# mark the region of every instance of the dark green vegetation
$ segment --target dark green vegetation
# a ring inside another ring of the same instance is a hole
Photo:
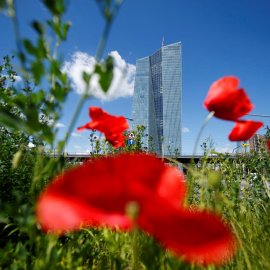
[[[16,56],[21,62],[20,76],[23,76],[23,87],[18,89],[15,83],[17,74],[12,67],[11,59],[5,55],[0,71],[0,269],[129,269],[135,257],[137,269],[199,269],[197,267],[187,264],[165,251],[150,237],[140,232],[127,233],[111,231],[107,229],[83,229],[78,232],[60,237],[43,234],[36,223],[34,213],[36,198],[46,185],[55,175],[68,167],[63,156],[49,158],[44,151],[45,147],[54,149],[57,130],[54,125],[61,115],[61,109],[70,90],[70,85],[66,75],[60,71],[61,61],[57,56],[57,48],[67,39],[70,23],[62,20],[67,4],[64,0],[52,1],[42,0],[51,13],[51,19],[47,22],[33,21],[33,29],[37,34],[36,42],[16,36],[18,47]],[[256,153],[241,157],[235,161],[231,161],[225,156],[220,155],[209,164],[206,158],[202,159],[199,167],[191,164],[187,176],[189,191],[186,202],[204,208],[214,209],[225,217],[236,236],[239,248],[235,258],[223,266],[217,267],[211,266],[207,269],[270,269],[269,251],[270,247],[270,209],[269,204],[270,192],[268,183],[270,170],[268,152],[262,149],[261,154]],[[97,1],[106,22],[105,29],[96,58],[100,59],[111,24],[119,8],[119,2],[107,1]],[[103,64],[97,64],[94,72],[100,75],[100,83],[104,91],[107,91],[112,78],[112,59],[108,58]],[[100,142],[90,135],[90,143],[95,149],[93,157],[106,152],[115,153],[119,151],[112,148],[107,141]],[[85,94],[79,103],[69,127],[67,136],[56,145],[60,153],[74,126],[74,122],[85,99],[91,98]],[[16,33],[16,15],[12,1],[0,1],[0,7],[14,22]],[[135,146],[125,146],[122,151],[145,150],[140,139],[145,136],[143,127],[138,127]],[[45,28],[53,28],[55,35],[55,50],[51,52]],[[40,88],[39,83],[43,79],[47,84],[46,90]],[[92,74],[84,73],[84,79],[88,84]],[[205,146],[205,158],[212,151]],[[28,143],[33,143],[36,147],[30,148]],[[216,165],[220,163],[219,170],[215,171]],[[171,149],[172,153],[178,154],[177,150]]]

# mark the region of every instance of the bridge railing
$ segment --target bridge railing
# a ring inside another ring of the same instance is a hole
[[[91,157],[93,153],[89,152],[63,152],[59,153],[58,151],[46,151],[46,155],[47,154],[52,157],[54,156],[63,155],[67,156],[68,157]],[[179,155],[177,158],[198,158],[204,158],[202,157],[212,158],[219,157],[219,155],[215,154],[209,154],[205,156],[202,154],[192,155],[194,154],[188,153],[184,153],[183,155]],[[238,157],[247,156],[251,156],[250,153],[229,153],[229,157]],[[176,158],[174,155],[170,156],[165,156],[165,158]],[[226,155],[225,153],[224,156]]]

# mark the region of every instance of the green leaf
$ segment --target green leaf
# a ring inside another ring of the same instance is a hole
[[[32,71],[35,81],[36,84],[39,84],[41,77],[45,74],[45,70],[42,63],[39,61],[37,61],[32,63]]]
[[[3,228],[3,232],[4,231],[8,228],[12,226],[16,226],[16,224],[14,223],[10,223],[8,224]]]
[[[57,25],[52,21],[47,21],[48,25],[53,29],[60,40],[64,39],[62,37],[60,24],[57,24]]]
[[[38,49],[34,47],[30,41],[26,39],[24,39],[23,42],[25,47],[28,52],[29,53],[33,55],[38,56]]]
[[[45,31],[44,28],[44,27],[41,23],[37,21],[33,21],[32,24],[33,28],[41,35],[43,35]]]
[[[39,131],[41,127],[41,125],[39,121],[39,117],[37,109],[34,103],[33,102],[28,105],[28,106],[26,114],[27,119],[27,123],[30,128],[34,130]]]
[[[102,65],[101,65],[97,63],[95,69],[95,73],[99,74],[100,78],[99,81],[101,87],[105,93],[107,92],[109,88],[113,78],[113,67],[114,67],[113,63],[113,59],[110,55]]]
[[[47,50],[46,49],[44,40],[41,38],[38,40],[38,46],[39,58],[41,59],[45,58],[47,54]]]
[[[67,74],[62,74],[62,73],[58,75],[59,80],[63,83],[61,84],[66,84],[67,82]]]
[[[14,129],[23,131],[29,134],[30,135],[32,135],[34,131],[29,127],[27,125],[25,121],[24,121],[20,118],[15,116],[9,112],[4,110],[0,110],[0,123],[7,127],[14,128]]]
[[[0,9],[8,8],[7,7],[6,0],[0,0]]]
[[[61,75],[60,65],[58,61],[54,60],[51,60],[51,64],[50,69],[51,74],[55,74],[58,78],[58,75]]]
[[[16,228],[15,229],[11,231],[8,235],[9,236],[13,234],[14,233],[20,229]]]
[[[67,1],[61,0],[43,0],[43,2],[47,7],[53,15],[57,15],[57,16],[61,15],[65,12],[66,8],[66,4],[64,3]]]
[[[66,40],[67,32],[71,25],[71,22],[68,22],[64,24],[63,29],[63,39]]]
[[[88,72],[83,72],[83,79],[88,87],[89,85],[90,80],[91,78],[91,74],[86,73]]]
[[[61,86],[60,84],[56,82],[55,84],[55,88],[51,91],[54,96],[56,99],[57,100],[61,102],[63,102],[65,99],[65,97],[67,93],[66,89],[62,87]]]
[[[24,110],[27,105],[28,100],[26,96],[25,95],[21,93],[21,94],[15,96],[12,101],[13,101],[14,104],[21,109]]]

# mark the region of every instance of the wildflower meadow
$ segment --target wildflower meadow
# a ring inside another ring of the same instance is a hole
[[[154,152],[154,145],[149,149],[144,148],[142,138],[147,137],[150,143],[152,139],[142,125],[133,130],[135,143],[130,146],[127,136],[131,131],[126,118],[122,116],[115,116],[96,106],[89,107],[89,122],[74,126],[85,101],[92,98],[92,90],[84,93],[75,108],[66,135],[60,140],[56,140],[57,130],[55,123],[60,119],[62,110],[72,86],[66,73],[61,68],[63,62],[59,52],[63,41],[68,42],[68,31],[72,23],[65,20],[66,0],[42,0],[51,15],[51,19],[45,22],[37,20],[31,23],[37,37],[35,42],[19,35],[15,0],[0,1],[1,16],[9,16],[13,23],[17,50],[14,55],[4,55],[0,69],[0,262],[0,269],[130,269],[134,270],[141,269],[270,269],[269,251],[270,247],[270,210],[269,167],[270,135],[268,126],[264,132],[268,143],[261,142],[260,152],[250,152],[233,157],[215,152],[208,137],[202,144],[204,155],[197,163],[193,158],[188,166],[179,162],[177,150],[171,157],[157,156]],[[228,136],[231,141],[245,141],[252,137],[264,124],[258,121],[242,120],[254,107],[246,91],[240,87],[240,78],[233,76],[224,76],[205,89],[206,97],[202,104],[209,112],[194,144],[194,155],[202,140],[200,136],[205,125],[214,117],[236,123]],[[104,61],[100,61],[113,22],[117,17],[122,1],[96,0],[105,22],[105,27],[96,55],[96,63],[93,72],[81,74],[88,89],[94,76],[98,74],[100,87],[106,95],[113,78],[113,59],[109,55]],[[95,150],[88,159],[68,162],[64,149],[74,127],[79,132],[87,130],[90,135],[89,142]],[[94,139],[93,134],[102,133],[106,137],[102,140]],[[17,88],[18,73],[23,79],[23,87]],[[13,58],[19,59],[20,67],[14,67]],[[51,156],[54,147],[62,154]],[[46,81],[46,88],[40,86],[41,81]],[[51,40],[55,40],[55,46],[50,45]],[[29,143],[35,146],[30,148]]]

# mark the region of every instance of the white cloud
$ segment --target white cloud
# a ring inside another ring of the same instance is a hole
[[[74,148],[78,150],[79,151],[75,153],[78,155],[89,155],[91,152],[91,150],[89,146],[85,148],[77,145],[73,145]]]
[[[22,77],[17,75],[14,75],[13,78],[14,78],[16,82],[18,82],[22,81]],[[9,79],[9,75],[4,75],[2,76],[6,78],[7,81]]]
[[[184,133],[188,133],[190,130],[188,128],[184,127],[183,129],[182,127],[182,132]]]
[[[84,152],[76,152],[77,155],[89,155],[90,153],[91,152],[87,150]]]
[[[233,148],[228,147],[224,146],[226,147],[216,147],[215,150],[216,152],[221,153],[232,153],[233,152]]]
[[[28,147],[31,148],[35,147],[37,145],[32,144],[34,143],[29,142]]]
[[[105,100],[110,100],[115,99],[121,97],[129,97],[133,95],[134,88],[134,84],[135,72],[136,68],[135,65],[128,63],[123,59],[121,57],[117,51],[113,51],[109,53],[114,59],[114,76],[110,87],[107,93],[105,94],[100,87],[98,82],[99,76],[96,74],[93,75],[90,81],[90,89],[86,89],[86,85],[82,77],[83,71],[89,73],[93,72],[94,66],[96,62],[95,58],[92,56],[80,51],[76,51],[72,56],[71,61],[66,61],[63,66],[62,71],[68,74],[72,81],[73,86],[75,90],[78,94],[82,94],[86,91],[91,93],[94,96],[100,99]]]
[[[9,79],[9,75],[4,74],[4,75],[1,76],[6,79],[6,80],[2,82],[2,85],[11,86],[13,85],[13,87],[18,88],[20,88],[22,85],[22,77],[17,75],[11,76],[13,77],[15,81],[11,83]]]
[[[22,77],[17,75],[14,76],[15,82],[21,82],[22,81]]]
[[[66,127],[64,124],[60,123],[56,123],[56,125],[54,126],[59,127]]]
[[[83,138],[84,137],[80,134],[74,132],[70,134],[72,135],[70,136],[77,137]]]

